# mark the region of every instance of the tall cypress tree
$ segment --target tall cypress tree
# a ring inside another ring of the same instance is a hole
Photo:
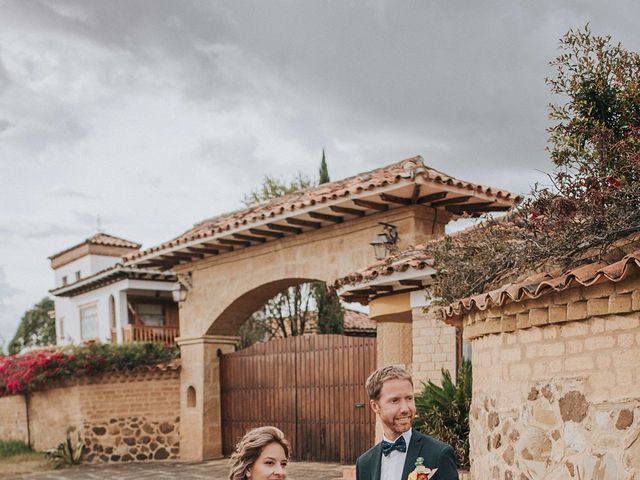
[[[325,153],[325,151],[323,147],[322,154],[322,158],[319,170],[319,184],[322,184],[330,182],[330,179],[326,162]]]
[[[318,318],[318,333],[335,334],[342,334],[344,330],[344,311],[336,293],[328,292],[325,282],[315,282],[313,290],[317,308]],[[329,183],[330,181],[324,148],[322,149],[322,158],[319,170],[319,184]]]

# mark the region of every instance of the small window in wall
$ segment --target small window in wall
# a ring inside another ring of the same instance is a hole
[[[92,306],[80,307],[80,316],[81,338],[83,340],[98,339],[98,324],[97,305],[90,305]]]
[[[194,387],[193,386],[189,386],[187,390],[187,407],[195,407],[196,405],[196,392]]]
[[[80,280],[81,278],[81,273],[80,271],[76,271],[75,273],[75,277],[76,281]]]
[[[68,280],[67,276],[63,276],[62,279],[62,285],[65,286],[68,284]]]

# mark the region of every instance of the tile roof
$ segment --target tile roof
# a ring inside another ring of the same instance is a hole
[[[530,299],[538,298],[551,292],[558,292],[576,286],[587,286],[607,282],[619,282],[623,280],[632,272],[640,272],[640,250],[636,250],[620,260],[610,263],[601,261],[585,265],[562,272],[541,273],[530,277],[522,281],[509,284],[497,289],[460,300],[442,309],[445,321],[451,321],[459,317],[477,310],[484,310],[496,306],[501,306],[509,302],[518,302]]]
[[[260,203],[245,209],[211,218],[199,223],[181,235],[172,240],[143,251],[131,253],[124,260],[130,263],[137,263],[142,260],[176,251],[180,248],[198,243],[215,236],[230,235],[235,231],[243,230],[276,219],[284,219],[323,208],[339,208],[334,206],[338,202],[359,201],[364,197],[379,194],[383,199],[385,189],[398,185],[416,186],[415,191],[419,193],[420,187],[425,186],[425,193],[435,193],[436,199],[428,195],[413,200],[436,207],[448,208],[453,214],[461,214],[467,211],[480,212],[508,209],[521,199],[507,191],[463,181],[426,166],[419,155],[390,165],[338,181],[324,184]],[[364,215],[366,210],[359,211],[350,205],[346,210]],[[454,192],[462,197],[444,199],[448,192]],[[394,197],[393,201],[412,201],[410,197]],[[290,222],[295,225],[301,224]]]
[[[79,247],[86,244],[125,248],[134,249],[139,249],[142,245],[138,243],[104,233],[100,232],[71,247],[67,248],[48,257],[49,259],[53,259]]]
[[[376,322],[370,318],[368,314],[354,310],[350,308],[344,308],[344,331],[346,334],[363,333],[375,333],[376,329]],[[305,326],[304,334],[317,334],[317,311],[310,311]],[[276,336],[280,336],[281,334],[280,330],[276,330]]]
[[[111,284],[126,278],[141,280],[148,280],[170,282],[176,282],[177,278],[175,274],[171,272],[161,272],[153,270],[125,267],[121,264],[116,264],[87,277],[82,278],[72,283],[56,288],[48,291],[55,296],[67,297],[68,296],[75,296],[85,292],[94,290],[103,286]]]

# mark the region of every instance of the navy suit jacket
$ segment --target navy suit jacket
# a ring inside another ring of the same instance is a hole
[[[407,452],[401,479],[396,480],[407,480],[409,473],[414,470],[417,457],[424,457],[424,465],[429,468],[439,468],[432,480],[459,480],[453,449],[448,445],[413,429]],[[381,461],[382,453],[381,442],[359,457],[356,463],[356,480],[380,480],[381,472]]]

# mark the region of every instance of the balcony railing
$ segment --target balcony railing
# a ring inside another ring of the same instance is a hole
[[[163,343],[170,346],[175,345],[175,340],[179,335],[179,328],[172,326],[138,326],[129,324],[123,327],[123,343],[140,342],[152,342]]]

